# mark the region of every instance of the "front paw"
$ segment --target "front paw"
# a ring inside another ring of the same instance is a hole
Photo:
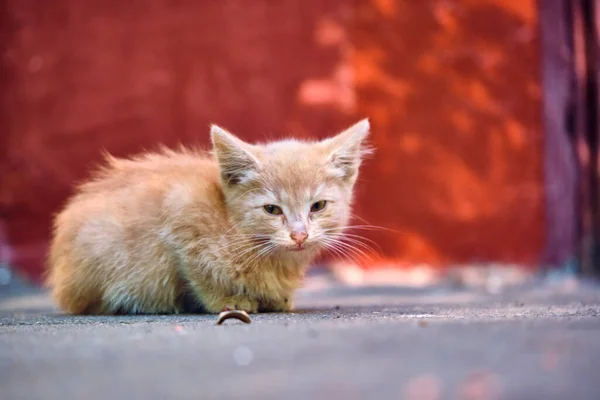
[[[248,298],[242,297],[234,297],[232,298],[228,298],[224,300],[223,304],[217,312],[228,310],[242,310],[248,313],[257,313],[259,306],[257,301]]]

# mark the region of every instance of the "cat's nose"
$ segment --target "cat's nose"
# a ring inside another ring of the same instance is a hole
[[[303,244],[309,236],[305,230],[301,230],[299,231],[292,231],[290,235],[291,239],[299,246]]]

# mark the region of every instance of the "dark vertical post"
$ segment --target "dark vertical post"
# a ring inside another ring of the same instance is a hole
[[[572,3],[574,51],[575,93],[575,141],[579,162],[579,182],[581,234],[580,257],[581,272],[585,275],[594,275],[599,272],[598,255],[599,242],[598,237],[599,208],[598,199],[598,86],[597,39],[595,21],[595,0],[579,0]]]
[[[586,94],[587,116],[587,137],[590,150],[589,200],[590,204],[590,234],[589,253],[590,263],[588,272],[595,275],[600,273],[600,231],[599,172],[598,148],[599,144],[598,93],[598,76],[600,64],[598,62],[598,44],[596,10],[598,6],[598,0],[583,0],[583,8],[586,60]]]
[[[577,248],[579,240],[578,189],[578,159],[573,144],[574,128],[573,51],[570,0],[542,0],[538,4],[540,14],[541,44],[542,48],[541,55],[543,98],[543,120],[544,138],[547,236],[543,261],[550,266],[562,265],[576,257],[578,252]]]

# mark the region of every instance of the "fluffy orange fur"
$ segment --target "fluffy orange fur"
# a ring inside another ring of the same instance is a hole
[[[218,126],[211,127],[213,152],[182,150],[146,154],[130,159],[107,158],[107,165],[89,181],[83,184],[56,218],[48,262],[48,282],[55,300],[63,310],[76,314],[162,313],[197,312],[217,313],[225,309],[240,309],[250,312],[292,310],[292,294],[300,284],[309,264],[320,251],[338,241],[349,219],[353,190],[361,160],[367,152],[364,141],[369,131],[369,121],[363,120],[336,136],[319,142],[289,140],[263,144],[248,144]],[[304,242],[297,241],[299,231]]]

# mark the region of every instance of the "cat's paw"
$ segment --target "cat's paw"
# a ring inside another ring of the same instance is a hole
[[[226,297],[215,296],[211,297],[203,298],[203,304],[206,310],[210,313],[216,314],[225,311],[238,310],[245,311],[248,313],[257,313],[259,306],[258,302],[249,298],[240,296]]]
[[[257,313],[259,307],[258,302],[244,297],[237,297],[233,298],[225,299],[224,305],[220,311],[229,310],[242,310],[248,313]]]

